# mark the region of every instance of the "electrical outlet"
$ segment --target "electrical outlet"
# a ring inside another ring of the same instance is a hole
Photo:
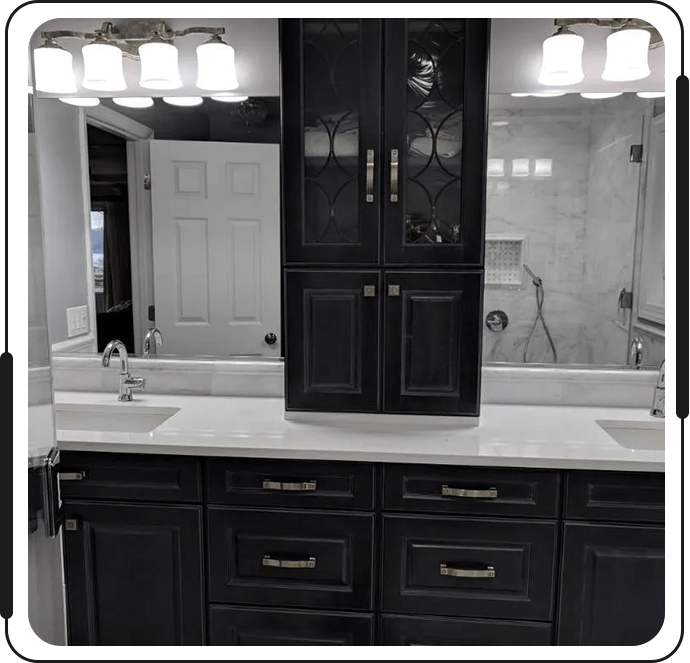
[[[79,306],[77,307],[67,308],[67,325],[68,337],[72,337],[89,333],[88,332],[88,306]]]

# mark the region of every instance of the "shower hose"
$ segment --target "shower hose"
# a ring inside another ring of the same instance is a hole
[[[525,264],[525,269],[532,278],[533,283],[535,287],[535,292],[537,307],[537,314],[524,346],[523,357],[523,363],[527,363],[527,355],[530,343],[540,319],[553,353],[554,363],[557,363],[557,353],[556,348],[544,318],[542,310],[544,299],[544,293],[543,282],[541,278],[536,276]]]

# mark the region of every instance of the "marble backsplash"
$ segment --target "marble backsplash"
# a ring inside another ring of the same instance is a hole
[[[624,365],[627,359],[629,312],[617,310],[620,290],[632,288],[637,202],[640,164],[629,162],[630,145],[641,142],[645,101],[616,99],[551,110],[537,108],[533,99],[522,110],[513,104],[507,110],[492,96],[488,144],[489,172],[487,179],[487,234],[525,236],[524,262],[544,281],[543,314],[557,350],[559,364]],[[521,287],[486,286],[484,311],[503,310],[510,320],[506,329],[496,333],[484,326],[483,362],[522,363],[525,344],[538,311],[532,280],[526,274]],[[526,361],[530,363],[554,363],[553,354],[540,321],[531,339]]]

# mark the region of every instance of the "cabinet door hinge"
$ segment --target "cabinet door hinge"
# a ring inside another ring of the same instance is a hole
[[[145,190],[150,190],[151,188],[151,176],[148,172],[144,175],[144,179],[143,181]]]

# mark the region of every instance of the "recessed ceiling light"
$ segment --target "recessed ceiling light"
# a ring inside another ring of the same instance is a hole
[[[637,92],[637,96],[641,98],[651,99],[660,98],[665,96],[665,92]]]
[[[114,103],[120,106],[132,108],[145,108],[153,106],[154,102],[151,97],[116,97],[112,99]]]
[[[619,96],[623,94],[622,92],[593,92],[591,93],[585,92],[580,93],[583,98],[590,99],[602,99],[613,98]]]
[[[210,97],[215,101],[226,103],[236,103],[246,101],[248,100],[248,96],[231,94],[223,94],[219,95],[215,95]]]
[[[203,98],[199,96],[193,96],[191,97],[163,97],[163,101],[169,104],[179,106],[184,106],[186,107],[199,105],[203,103]]]
[[[59,97],[59,100],[70,105],[78,106],[83,107],[91,107],[99,105],[101,99],[94,97]]]
[[[537,92],[532,94],[531,96],[538,97],[558,97],[566,95],[566,91],[548,90],[547,91]]]

